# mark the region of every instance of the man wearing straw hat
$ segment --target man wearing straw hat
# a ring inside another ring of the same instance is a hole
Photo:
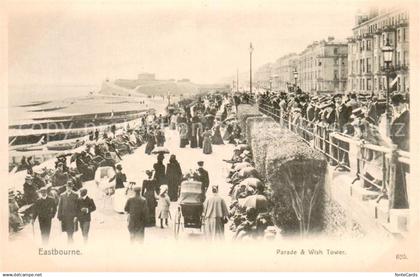
[[[79,199],[77,201],[77,209],[78,213],[77,218],[79,222],[83,238],[85,243],[88,241],[88,236],[90,227],[91,217],[91,213],[95,211],[96,207],[93,199],[88,196],[87,193],[88,192],[86,188],[81,188],[79,191],[80,195]]]
[[[34,204],[33,209],[32,225],[38,217],[39,224],[42,240],[43,244],[48,244],[51,230],[51,222],[55,215],[57,211],[57,207],[54,200],[47,195],[48,189],[47,187],[43,187],[38,190],[41,196]]]
[[[130,233],[130,238],[131,242],[144,242],[144,233],[147,222],[149,212],[148,211],[147,203],[146,199],[141,196],[141,186],[135,185],[133,189],[136,195],[127,200],[124,210],[128,213],[128,229]]]

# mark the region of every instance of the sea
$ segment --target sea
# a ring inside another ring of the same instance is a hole
[[[164,108],[166,104],[161,98],[151,99],[133,96],[128,99],[126,95],[111,95],[107,93],[99,93],[101,89],[101,85],[35,85],[29,86],[10,86],[8,96],[8,119],[9,125],[13,125],[31,122],[35,118],[51,117],[74,114],[96,113],[118,111],[145,109],[153,108],[160,113],[164,112]],[[173,102],[177,99],[173,97]]]
[[[63,100],[63,99],[87,96],[92,92],[96,92],[100,90],[100,85],[22,85],[20,86],[9,86],[8,97],[8,109],[9,123],[18,123],[22,120],[25,120],[34,116],[28,111],[32,108],[26,108],[20,106],[30,104],[36,102],[41,102]]]

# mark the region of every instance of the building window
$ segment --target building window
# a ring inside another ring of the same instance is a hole
[[[368,77],[366,84],[367,85],[366,88],[369,92],[372,88],[372,80],[369,78]]]
[[[402,91],[406,91],[405,82],[405,78],[403,77],[401,78],[402,86],[401,84],[402,90]]]
[[[339,61],[336,57],[334,60],[334,64],[337,65],[339,64]]]
[[[397,34],[397,41],[400,42],[401,42],[401,29],[398,29]]]
[[[334,80],[338,80],[338,70],[334,70]]]
[[[333,52],[334,50],[334,55],[337,55],[338,53],[338,48],[334,48]]]
[[[370,51],[371,49],[371,41],[369,40],[366,41],[367,45],[367,49],[366,50]]]

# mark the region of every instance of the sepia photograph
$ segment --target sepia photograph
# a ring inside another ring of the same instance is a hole
[[[416,97],[419,40],[419,1],[320,0],[276,1],[0,1],[2,116],[2,178],[0,271],[13,273],[26,272],[262,271],[291,272],[418,272],[420,268],[419,204],[420,196],[417,177]]]

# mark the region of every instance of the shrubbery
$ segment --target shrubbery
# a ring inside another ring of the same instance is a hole
[[[274,207],[273,211],[276,224],[282,228],[287,233],[292,233],[299,232],[302,234],[306,234],[310,232],[317,232],[323,230],[324,200],[324,188],[327,164],[323,155],[310,147],[302,141],[291,136],[285,135],[275,142],[268,144],[265,162],[265,175],[272,191],[272,199]]]
[[[245,135],[246,129],[246,122],[247,118],[252,117],[261,116],[263,115],[259,112],[257,107],[246,104],[241,104],[243,105],[239,105],[238,108],[237,116],[239,123],[239,125],[242,131],[243,138],[245,138],[246,134]]]
[[[323,230],[324,202],[324,188],[327,163],[323,155],[310,147],[300,137],[279,125],[271,119],[253,113],[257,110],[250,106],[240,105],[238,113],[238,118],[241,124],[245,122],[243,130],[245,130],[248,143],[251,147],[256,168],[262,176],[264,176],[270,188],[273,207],[272,213],[276,224],[287,234],[306,234]]]

